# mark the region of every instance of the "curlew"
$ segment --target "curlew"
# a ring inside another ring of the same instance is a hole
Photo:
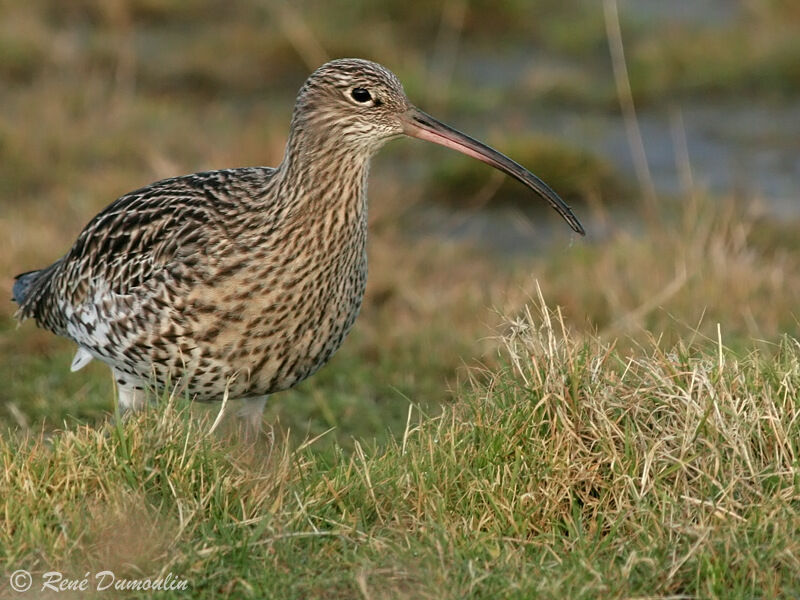
[[[107,364],[114,374],[121,413],[144,406],[147,387],[174,386],[198,401],[221,399],[223,395],[248,400],[244,416],[258,424],[267,395],[292,387],[314,373],[330,359],[352,327],[361,306],[367,275],[367,175],[370,158],[388,140],[405,134],[448,147],[487,163],[520,181],[542,197],[581,235],[585,231],[569,207],[541,179],[499,152],[439,122],[410,104],[397,77],[381,65],[358,59],[340,59],[325,64],[308,77],[296,98],[285,154],[278,167],[237,168],[197,173],[159,181],[120,197],[92,219],[66,254],[48,267],[18,275],[12,290],[19,320],[33,318],[38,325],[79,345],[70,369],[76,371],[95,358]]]

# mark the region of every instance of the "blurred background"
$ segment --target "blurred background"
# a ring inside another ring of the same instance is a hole
[[[635,353],[641,341],[652,336],[664,345],[717,342],[718,327],[724,343],[744,354],[755,345],[767,350],[785,334],[797,336],[800,289],[800,4],[794,0],[425,0],[353,1],[199,0],[0,0],[0,281],[9,298],[14,274],[48,265],[64,253],[91,216],[120,195],[157,179],[201,170],[250,165],[276,165],[281,159],[294,97],[309,72],[332,57],[354,56],[378,61],[397,73],[412,101],[441,120],[498,148],[539,175],[572,205],[589,233],[579,240],[557,216],[522,187],[469,158],[415,140],[391,142],[374,161],[370,182],[370,278],[364,310],[353,333],[330,365],[306,383],[273,399],[267,419],[305,435],[336,427],[335,437],[347,447],[352,436],[381,438],[403,427],[410,402],[429,412],[450,399],[476,369],[493,367],[500,314],[515,315],[540,288],[551,306],[558,305],[571,329],[602,335]],[[0,422],[15,428],[48,428],[101,420],[113,406],[109,370],[95,362],[75,375],[68,371],[74,345],[26,323],[17,329],[12,302],[0,303]]]

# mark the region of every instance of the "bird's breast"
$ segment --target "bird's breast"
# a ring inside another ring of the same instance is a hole
[[[259,395],[285,389],[306,378],[324,365],[340,346],[358,315],[365,290],[367,270],[366,249],[366,222],[348,223],[334,215],[320,220],[315,227],[292,227],[285,231],[279,231],[249,251],[247,259],[234,258],[219,260],[204,284],[190,291],[183,329],[191,341],[185,345],[196,349],[191,364],[192,393],[210,397],[220,393],[221,382],[225,379],[232,395]]]

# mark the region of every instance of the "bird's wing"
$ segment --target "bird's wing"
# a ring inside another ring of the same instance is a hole
[[[88,303],[96,302],[99,295],[110,294],[121,296],[134,294],[147,283],[167,272],[179,276],[180,267],[191,267],[208,248],[209,241],[229,240],[235,244],[247,209],[247,201],[263,193],[275,169],[259,167],[206,172],[163,180],[122,196],[94,217],[84,229],[66,255],[55,264],[41,271],[43,277],[33,282],[20,307],[21,317],[33,317],[43,326],[61,334],[65,332],[65,319]]]

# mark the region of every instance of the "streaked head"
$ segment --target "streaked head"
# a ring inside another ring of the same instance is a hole
[[[404,134],[399,117],[411,107],[401,84],[394,74],[379,64],[359,59],[339,59],[327,63],[316,70],[307,80],[298,95],[293,121],[319,135],[332,138],[339,144],[345,143],[348,148],[354,150],[363,149],[372,152],[389,139]]]
[[[571,210],[548,185],[519,164],[488,146],[440,122],[413,106],[409,101],[400,82],[393,73],[381,65],[361,59],[339,59],[327,63],[319,68],[307,79],[298,96],[293,117],[293,128],[302,129],[354,152],[372,153],[388,140],[404,134],[448,147],[484,162],[519,180],[551,204],[576,232],[584,234],[584,229]]]

